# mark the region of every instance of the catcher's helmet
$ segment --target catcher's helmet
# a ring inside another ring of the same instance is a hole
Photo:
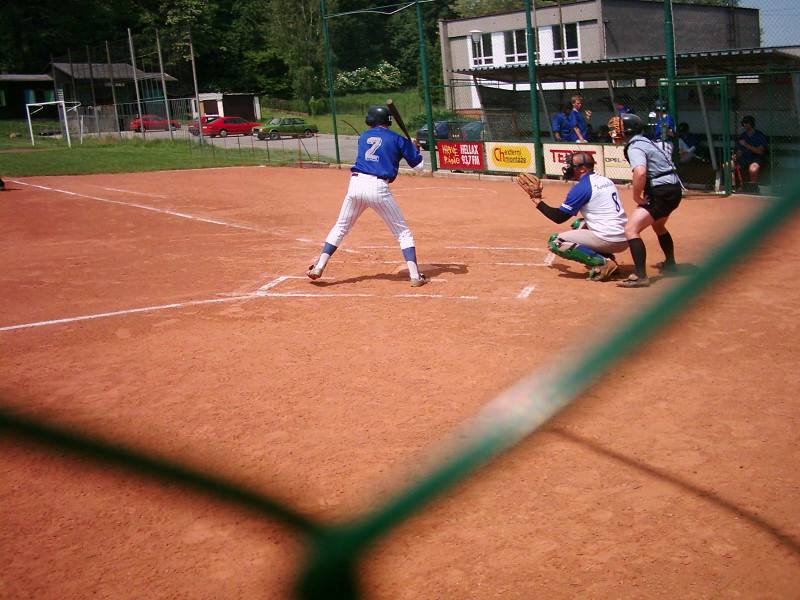
[[[380,125],[391,126],[391,116],[387,107],[382,105],[375,105],[370,107],[366,115],[365,120],[366,124],[372,127]]]
[[[622,132],[627,136],[632,136],[642,132],[644,128],[644,122],[638,115],[631,113],[627,113],[620,115],[622,122]]]
[[[564,160],[564,166],[562,170],[564,180],[572,180],[575,174],[574,172],[577,167],[586,166],[593,171],[596,163],[592,153],[581,151],[567,154]]]

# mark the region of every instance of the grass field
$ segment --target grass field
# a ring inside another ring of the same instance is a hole
[[[278,165],[290,163],[298,159],[296,153],[272,149],[268,156],[264,148],[252,149],[248,143],[240,148],[227,149],[209,145],[201,146],[195,142],[184,140],[152,140],[144,141],[138,138],[121,140],[115,136],[107,136],[100,139],[87,139],[71,148],[66,147],[63,141],[47,140],[47,144],[38,144],[35,149],[28,145],[22,148],[0,150],[0,173],[10,176],[53,175],[67,175],[101,173],[113,173],[225,166],[271,164]]]

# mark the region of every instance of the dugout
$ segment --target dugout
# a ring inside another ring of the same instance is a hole
[[[718,89],[700,84],[676,88],[677,121],[686,123],[700,139],[699,155],[711,165],[721,156],[720,147],[726,131],[733,136],[738,133],[741,117],[753,114],[758,126],[770,139],[768,171],[777,174],[800,169],[800,46],[789,46],[680,53],[676,55],[678,76],[723,77],[727,83],[729,102],[724,106]],[[607,58],[581,62],[562,62],[537,65],[539,115],[542,141],[552,141],[549,126],[551,116],[578,91],[585,97],[585,106],[593,110],[591,122],[597,130],[612,116],[615,102],[621,102],[645,118],[653,109],[657,99],[665,95],[659,85],[666,71],[665,54],[645,56]],[[529,140],[533,133],[530,129],[530,89],[527,64],[516,65],[482,66],[450,71],[455,75],[468,75],[479,99],[481,115],[491,140]],[[715,175],[701,168],[691,175],[704,184]],[[463,80],[452,80],[452,88],[465,86]]]

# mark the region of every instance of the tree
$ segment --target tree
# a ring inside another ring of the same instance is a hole
[[[452,4],[454,13],[463,18],[479,16],[487,14],[520,10],[524,9],[524,4],[523,0],[456,0]]]
[[[267,28],[273,47],[280,48],[280,54],[288,69],[296,99],[308,102],[312,96],[321,96],[324,89],[324,51],[321,36],[321,19],[318,0],[272,0],[269,6],[269,18],[267,22]]]

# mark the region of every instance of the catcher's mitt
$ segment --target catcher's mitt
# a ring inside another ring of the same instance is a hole
[[[623,126],[623,122],[621,116],[613,116],[607,121],[607,126],[609,130],[609,134],[612,139],[622,138]]]
[[[516,183],[528,194],[531,199],[538,200],[542,200],[542,185],[540,179],[535,175],[528,173],[522,173],[515,178]]]

